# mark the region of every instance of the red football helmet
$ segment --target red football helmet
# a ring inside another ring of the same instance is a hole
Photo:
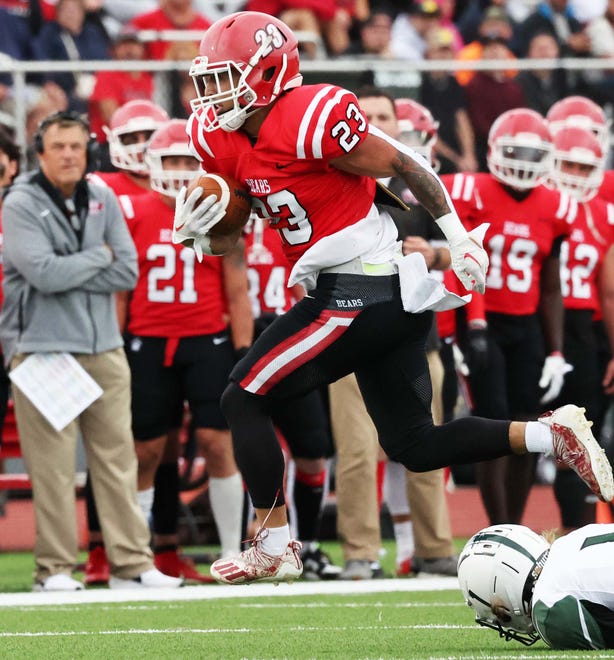
[[[164,123],[169,120],[169,116],[163,108],[148,100],[134,100],[126,103],[117,109],[110,118],[110,126],[102,127],[108,138],[110,159],[115,167],[137,173],[146,173],[147,171],[143,158],[148,142],[140,142],[130,143],[130,134],[144,132],[151,134]]]
[[[517,108],[502,113],[495,121],[489,130],[487,160],[490,172],[503,183],[517,189],[530,189],[541,183],[550,173],[552,166],[552,140],[546,120],[538,113],[526,108]]]
[[[568,127],[560,130],[554,135],[554,160],[553,181],[556,187],[565,191],[580,202],[588,201],[596,195],[603,181],[605,163],[604,154],[601,143],[592,131],[578,127]]]
[[[429,163],[433,162],[433,149],[436,142],[439,123],[433,117],[430,111],[424,106],[412,99],[402,98],[394,101],[400,130],[399,141],[409,146],[426,159]]]
[[[570,126],[581,127],[592,131],[605,147],[609,138],[610,126],[605,114],[601,107],[588,98],[581,96],[569,96],[555,103],[548,112],[546,118],[553,135],[563,128]]]
[[[241,127],[245,120],[259,108],[271,104],[283,91],[302,85],[302,77],[299,71],[298,41],[290,28],[278,19],[265,13],[245,11],[228,15],[215,22],[207,31],[200,45],[199,54],[193,61],[189,72],[194,82],[197,96],[191,103],[192,111],[204,110],[198,116],[206,132],[221,128],[227,131],[234,131]],[[232,103],[232,107],[221,109],[222,104]]]
[[[173,119],[168,121],[155,131],[148,144],[145,156],[145,161],[150,171],[150,185],[153,190],[171,197],[176,197],[183,186],[188,186],[191,180],[201,172],[199,161],[190,150],[186,131],[187,121],[180,119]],[[170,156],[187,156],[194,160],[194,169],[174,170],[164,168],[163,159]]]

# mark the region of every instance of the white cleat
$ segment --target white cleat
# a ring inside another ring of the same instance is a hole
[[[303,569],[302,561],[300,557],[301,543],[294,540],[290,541],[284,553],[280,556],[270,555],[262,550],[262,541],[267,532],[266,528],[261,528],[252,541],[252,545],[248,549],[237,554],[217,560],[211,566],[211,574],[217,581],[229,584],[243,584],[257,581],[278,583],[282,581],[292,582],[301,576]]]
[[[156,567],[142,573],[137,577],[129,579],[125,579],[111,576],[109,580],[109,589],[133,589],[156,588],[177,588],[183,586],[183,579],[169,576],[161,573]]]
[[[553,454],[557,462],[572,468],[601,500],[609,503],[614,497],[614,482],[611,466],[604,451],[596,441],[590,429],[592,423],[586,420],[585,409],[569,404],[543,414],[539,417],[539,421],[551,428],[554,450]]]

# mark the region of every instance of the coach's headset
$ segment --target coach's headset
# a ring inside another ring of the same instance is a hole
[[[72,111],[58,111],[44,118],[39,124],[36,132],[33,137],[33,145],[36,153],[41,154],[44,152],[44,143],[43,138],[45,133],[52,124],[59,123],[67,121],[76,123],[84,128],[89,136],[86,148],[86,171],[91,171],[98,168],[99,160],[99,145],[96,139],[96,134],[92,133],[88,122],[83,116],[76,112]]]

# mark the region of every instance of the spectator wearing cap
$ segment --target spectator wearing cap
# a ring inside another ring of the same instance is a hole
[[[91,129],[96,135],[99,143],[106,144],[106,136],[101,127],[108,124],[113,113],[128,101],[144,99],[151,100],[154,92],[154,82],[151,72],[141,71],[100,71],[96,73],[93,92],[89,100],[89,116]],[[138,33],[133,27],[127,26],[121,30],[115,39],[111,50],[112,58],[119,61],[145,60],[145,46],[139,39]]]
[[[498,70],[476,72],[465,88],[468,112],[475,135],[476,152],[480,171],[487,171],[486,159],[488,135],[491,126],[495,119],[505,111],[513,108],[526,106],[525,96],[521,87],[506,71]],[[482,59],[487,60],[504,60],[508,58],[509,50],[504,40],[498,38],[483,38]]]
[[[210,27],[211,23],[207,18],[197,13],[194,9],[191,0],[159,0],[158,9],[134,16],[126,26],[139,31],[146,30],[160,31],[169,30],[179,30],[202,31],[203,34]],[[166,59],[168,51],[171,47],[172,42],[159,39],[147,43],[146,50],[146,59],[161,60]]]
[[[545,116],[551,106],[560,99],[570,94],[570,88],[565,71],[561,68],[553,69],[523,70],[517,75],[516,80],[523,90],[527,102],[527,106]],[[527,55],[527,59],[548,59],[555,60],[559,58],[560,54],[558,43],[552,35],[547,33],[536,33],[530,41]]]
[[[513,26],[504,10],[496,6],[491,6],[485,11],[478,29],[478,38],[464,47],[457,55],[457,59],[467,61],[473,61],[481,59],[488,59],[483,56],[484,44],[496,42],[505,47],[505,59],[515,60],[515,57],[509,45],[513,35]],[[457,71],[456,78],[461,85],[467,85],[474,76],[476,71]],[[516,71],[506,71],[507,77],[512,78],[516,75]]]
[[[413,3],[407,12],[399,13],[393,22],[391,40],[391,49],[394,56],[400,59],[409,60],[419,60],[423,58],[426,50],[426,36],[429,31],[439,25],[441,17],[441,9],[435,0],[422,0]]]
[[[441,14],[438,25],[450,30],[453,36],[453,49],[456,54],[464,45],[464,39],[454,21],[454,15],[456,10],[457,0],[435,0],[440,8]]]
[[[586,55],[590,54],[591,44],[589,36],[583,25],[578,21],[568,0],[542,0],[532,14],[520,24],[514,46],[515,52],[522,57],[527,55],[531,37],[535,34],[545,32],[549,33],[557,40],[562,56],[575,56]]]
[[[465,92],[452,74],[447,71],[430,71],[423,76],[420,91],[420,102],[428,108],[439,123],[438,139],[434,149],[440,164],[439,172],[444,173],[476,171],[478,165],[475,153],[474,135],[467,111],[467,102]],[[438,60],[454,60],[454,35],[447,27],[436,27],[427,34],[425,59]]]

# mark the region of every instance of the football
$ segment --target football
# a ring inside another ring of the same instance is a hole
[[[205,173],[192,180],[188,188],[186,198],[198,185],[204,190],[197,204],[201,203],[205,198],[213,194],[226,206],[226,212],[222,219],[208,232],[211,236],[227,236],[244,227],[249,218],[251,210],[251,199],[249,191],[245,186],[231,177],[217,173]]]

